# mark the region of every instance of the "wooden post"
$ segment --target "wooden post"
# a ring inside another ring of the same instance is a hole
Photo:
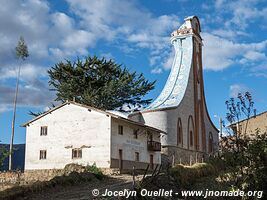
[[[135,166],[133,166],[133,173],[132,171],[133,180],[132,185],[134,191],[135,189]]]

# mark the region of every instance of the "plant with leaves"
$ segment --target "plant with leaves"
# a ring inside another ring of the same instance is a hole
[[[0,143],[0,170],[3,165],[5,160],[9,155],[9,152],[5,145],[1,145],[1,140]]]
[[[145,79],[144,74],[138,74],[135,72],[131,72],[125,67],[116,63],[112,60],[100,59],[95,56],[93,57],[88,56],[83,62],[79,59],[75,62],[68,61],[59,63],[52,67],[48,72],[50,78],[49,83],[52,88],[51,90],[56,91],[57,101],[75,100],[80,103],[95,107],[101,109],[113,109],[120,108],[122,111],[122,106],[126,104],[138,107],[149,104],[152,99],[143,99],[144,94],[145,95],[154,88],[155,81],[151,82]]]
[[[226,119],[230,124],[226,129],[228,134],[226,136],[222,137],[221,144],[222,149],[221,158],[226,164],[227,166],[233,182],[233,189],[240,189],[245,191],[254,190],[266,190],[267,186],[266,178],[267,176],[267,137],[266,133],[260,133],[259,130],[255,130],[254,134],[247,134],[247,129],[248,123],[251,117],[256,114],[256,109],[254,109],[254,103],[251,95],[248,91],[243,95],[239,93],[237,99],[232,98],[228,101],[226,101],[227,110]],[[242,119],[244,125],[245,123],[245,127],[242,132],[240,125]]]
[[[14,101],[13,117],[12,122],[12,129],[10,145],[9,166],[9,170],[12,170],[12,156],[13,146],[15,127],[16,114],[17,100],[18,92],[19,88],[19,84],[21,69],[21,62],[18,67],[18,73],[16,83],[16,87]],[[15,49],[16,51],[16,55],[19,60],[24,61],[25,61],[28,56],[29,56],[28,49],[28,48],[25,42],[23,37],[21,36]]]

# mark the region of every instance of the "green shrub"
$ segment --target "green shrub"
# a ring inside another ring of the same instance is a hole
[[[88,165],[86,166],[86,170],[84,171],[92,173],[96,176],[96,178],[101,180],[104,176],[101,170],[101,169],[96,166],[96,163],[92,164],[94,165]]]

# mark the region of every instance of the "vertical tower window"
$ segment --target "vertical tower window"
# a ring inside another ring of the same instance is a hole
[[[134,138],[137,139],[138,139],[138,133],[139,129],[134,129],[133,132]]]
[[[177,127],[177,145],[182,144],[183,144],[183,138],[182,125],[181,118],[178,118]]]
[[[123,135],[123,127],[124,126],[120,125],[118,127],[118,134]]]
[[[187,135],[187,140],[188,150],[191,146],[192,148],[194,144],[194,121],[192,115],[190,115],[188,119]]]
[[[211,132],[209,132],[209,153],[212,153],[213,151],[213,137]]]
[[[139,152],[135,152],[135,161],[139,162]]]
[[[190,130],[190,146],[193,146],[193,132],[194,131]]]

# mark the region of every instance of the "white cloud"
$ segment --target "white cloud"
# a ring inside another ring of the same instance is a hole
[[[26,64],[28,63],[21,65],[21,74],[20,78],[23,80],[29,81],[32,80],[39,78],[37,77],[45,76],[47,69],[43,67],[38,66],[31,64]],[[11,78],[16,78],[18,74],[18,66],[10,66],[12,67],[7,67],[0,70],[0,80],[3,80]]]
[[[249,60],[259,60],[266,59],[266,57],[264,53],[262,51],[262,53],[255,51],[249,51],[245,53],[244,57]]]
[[[151,73],[154,74],[161,74],[162,72],[162,68],[155,68],[151,70]]]
[[[250,61],[261,58],[265,58],[263,51],[264,52],[267,46],[267,40],[256,43],[240,43],[224,38],[208,33],[203,33],[202,35],[204,40],[203,53],[203,57],[204,69],[208,69],[218,71],[226,68],[234,64],[239,63],[239,59],[243,61],[242,64],[250,64]]]
[[[103,57],[107,60],[115,60],[113,55],[111,55],[113,54],[109,52],[107,53],[102,53],[101,52],[100,57]]]
[[[243,93],[244,94],[246,92],[250,92],[251,90],[246,86],[242,84],[234,84],[230,86],[229,91],[229,96],[235,98],[237,98],[239,93]]]
[[[223,28],[232,29],[233,26],[236,30],[244,30],[250,25],[248,24],[254,23],[256,19],[262,18],[266,18],[267,10],[267,8],[263,7],[263,9],[261,3],[263,1],[259,0],[252,0],[248,1],[240,0],[234,1],[220,0],[216,0],[214,4],[214,6],[216,10],[216,15],[225,14],[226,12],[226,14],[231,17],[227,20],[226,19],[224,25],[226,26]]]
[[[0,45],[5,48],[0,48],[0,83],[6,99],[12,100],[13,92],[9,92],[15,89],[6,84],[7,80],[13,80],[16,76],[17,65],[14,54],[14,48],[20,35],[24,36],[29,49],[30,56],[23,68],[21,77],[22,83],[21,95],[29,95],[24,99],[39,104],[49,100],[41,94],[43,89],[47,91],[47,83],[43,79],[48,66],[60,60],[87,55],[90,49],[100,42],[117,47],[128,56],[140,54],[145,48],[152,73],[160,73],[171,68],[174,53],[169,42],[169,34],[179,26],[179,17],[173,14],[156,16],[150,11],[139,5],[137,1],[107,0],[92,1],[84,0],[67,0],[70,12],[66,13],[52,10],[49,3],[45,0],[27,0],[23,1],[17,0],[2,0],[2,5],[0,9],[0,32]],[[263,63],[267,63],[265,54],[267,41],[252,43],[243,43],[236,40],[237,36],[247,36],[246,29],[247,25],[260,17],[266,18],[267,8],[257,9],[250,5],[255,5],[257,1],[241,3],[241,1],[226,4],[224,0],[218,0],[214,5],[219,16],[202,19],[209,26],[208,22],[220,22],[221,26],[217,29],[202,34],[204,41],[204,69],[221,70],[235,64],[251,65],[256,62],[261,61],[257,68],[253,67],[252,71],[256,75],[267,74]],[[226,12],[231,17],[226,24],[220,13]],[[0,106],[4,102],[8,101],[1,99]],[[220,9],[226,5],[227,10]],[[109,53],[103,53],[110,58]],[[34,90],[36,95],[30,95]],[[38,94],[42,98],[37,98]],[[52,95],[46,97],[52,98]]]
[[[226,29],[215,29],[217,30],[213,30],[212,33],[213,34],[217,36],[224,37],[222,38],[234,39],[239,36],[248,36],[249,34],[243,31],[237,31]]]
[[[0,43],[1,47],[6,47],[0,49],[0,73],[1,91],[5,94],[0,100],[0,105],[7,105],[12,102],[14,86],[6,83],[12,81],[14,82],[17,75],[17,68],[18,64],[15,60],[15,54],[14,49],[20,35],[24,36],[26,42],[28,46],[30,56],[22,67],[21,74],[20,96],[22,97],[19,103],[25,105],[27,102],[34,105],[39,105],[47,101],[51,101],[54,95],[48,92],[47,77],[47,67],[52,65],[56,62],[65,59],[70,59],[74,57],[88,55],[89,48],[93,48],[99,41],[108,43],[111,45],[117,46],[127,54],[133,54],[140,53],[140,49],[147,49],[151,56],[150,61],[155,60],[150,64],[158,68],[162,67],[165,59],[170,48],[168,44],[169,34],[173,29],[178,27],[178,17],[175,15],[167,15],[155,16],[150,12],[133,1],[111,0],[90,1],[89,4],[87,0],[67,1],[71,14],[61,12],[52,10],[47,0],[27,0],[23,1],[15,0],[13,1],[3,0],[0,15],[0,27],[5,27],[0,30]],[[43,94],[43,91],[47,91],[48,95]]]
[[[85,30],[94,34],[97,40],[101,39],[109,41],[119,41],[122,48],[126,50],[125,53],[129,53],[129,46],[133,44],[136,49],[149,49],[150,53],[150,65],[157,67],[162,67],[163,62],[157,60],[164,60],[165,58],[164,52],[170,48],[168,44],[169,40],[169,35],[174,29],[178,28],[179,23],[177,15],[168,15],[154,16],[147,10],[140,7],[132,1],[110,0],[105,0],[95,1],[89,4],[86,0],[69,1],[68,2],[73,13],[75,13],[81,19],[80,23]]]

